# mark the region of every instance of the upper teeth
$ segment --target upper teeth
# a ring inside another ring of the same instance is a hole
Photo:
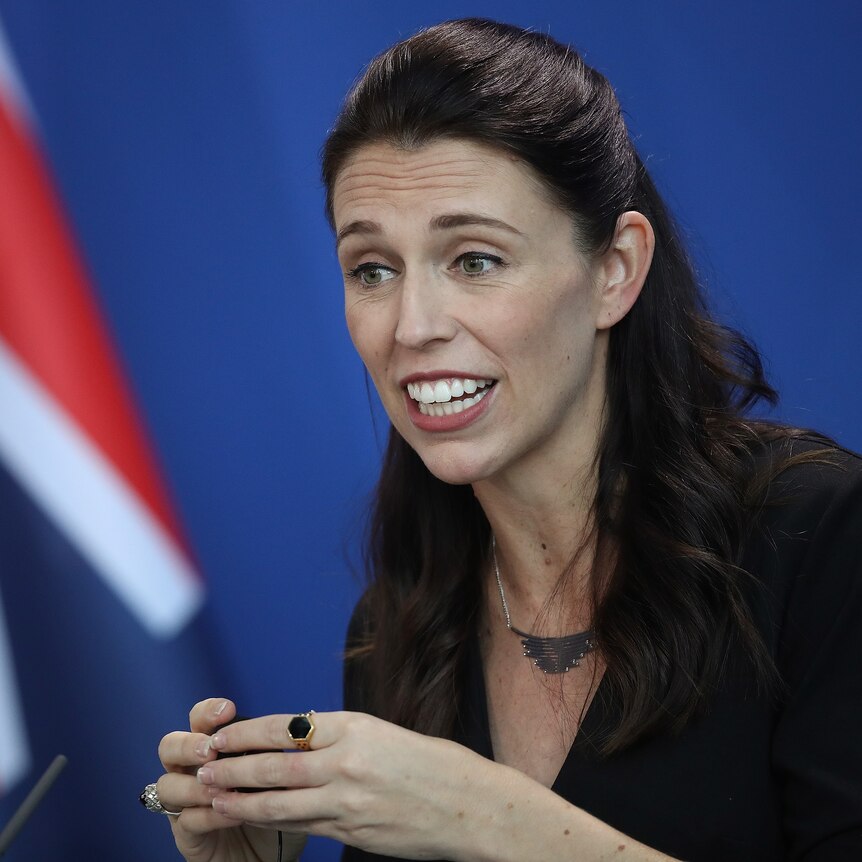
[[[490,379],[455,378],[421,382],[407,383],[408,395],[414,400],[422,404],[441,403],[449,402],[454,398],[461,398],[464,394],[471,395],[477,391],[491,385],[494,381]]]

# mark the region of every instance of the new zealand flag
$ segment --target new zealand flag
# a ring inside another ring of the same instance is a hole
[[[163,732],[181,726],[193,701],[224,690],[199,612],[206,590],[178,523],[47,166],[40,152],[38,123],[0,27],[0,798],[0,827],[56,753],[66,754],[70,765],[8,853],[9,859],[170,859],[171,838],[166,823],[158,823],[136,803],[137,793],[160,772],[154,748]],[[140,740],[151,737],[154,749],[143,757]]]

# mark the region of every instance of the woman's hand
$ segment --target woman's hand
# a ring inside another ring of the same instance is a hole
[[[456,862],[502,862],[532,858],[586,862],[622,858],[635,862],[676,862],[671,858],[630,839],[517,770],[488,760],[455,742],[419,734],[363,713],[315,713],[309,751],[297,751],[288,729],[293,715],[275,715],[239,722],[220,729],[211,739],[211,749],[226,753],[248,752],[247,757],[209,760],[196,772],[202,789],[211,795],[215,818],[265,829],[324,835],[371,852],[411,859],[447,859]],[[261,788],[263,792],[243,793],[231,788]]]
[[[210,736],[221,726],[235,717],[236,711],[233,703],[224,699],[209,699],[195,705],[189,715],[191,732],[172,732],[163,738],[159,746],[159,756],[166,773],[157,781],[157,791],[163,807],[170,811],[182,811],[178,817],[169,816],[177,848],[188,862],[274,862],[276,855],[276,832],[243,826],[213,810],[211,792],[196,779],[196,772],[200,767],[215,760],[218,753],[210,748]],[[285,836],[284,860],[297,859],[304,843],[303,836]]]
[[[212,799],[212,824],[243,823],[274,829],[322,835],[377,853],[415,858],[473,859],[472,847],[490,825],[486,814],[489,784],[499,791],[501,774],[511,772],[455,743],[418,734],[365,714],[338,712],[313,714],[315,729],[310,741],[311,750],[298,752],[287,730],[293,715],[274,715],[233,724],[218,731],[211,740],[212,749],[227,753],[289,749],[215,761],[210,756],[198,771],[199,788],[186,790],[188,800]],[[260,793],[235,792],[236,787],[272,788]]]

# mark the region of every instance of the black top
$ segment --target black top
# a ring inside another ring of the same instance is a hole
[[[767,504],[756,516],[756,527],[744,553],[743,567],[756,576],[758,587],[752,601],[754,619],[787,687],[780,699],[758,694],[740,654],[733,661],[706,714],[692,721],[679,735],[658,735],[608,758],[599,757],[594,742],[613,719],[613,709],[601,684],[552,790],[636,840],[686,862],[786,862],[860,862],[862,858],[862,474],[862,458],[837,449],[834,465],[808,464],[792,467],[771,483]],[[492,759],[485,687],[478,646],[474,641],[470,651],[457,741]],[[361,675],[351,671],[345,675],[345,709],[362,709]],[[345,847],[342,862],[368,862],[382,857]]]

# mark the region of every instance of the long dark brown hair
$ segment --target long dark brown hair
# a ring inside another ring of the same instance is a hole
[[[765,439],[796,433],[745,416],[757,401],[775,402],[756,349],[737,333],[712,319],[675,225],[631,141],[611,85],[571,49],[544,35],[485,20],[467,19],[434,26],[398,44],[374,59],[349,95],[322,152],[329,221],[334,183],[346,159],[364,144],[382,141],[410,149],[444,137],[482,142],[513,153],[536,170],[554,197],[574,217],[582,252],[595,255],[609,246],[620,214],[635,209],[649,218],[656,236],[655,254],[643,291],[630,313],[610,331],[605,418],[597,465],[598,484],[592,514],[598,552],[593,581],[594,626],[606,666],[605,684],[622,717],[602,745],[610,753],[662,728],[679,729],[693,716],[720,675],[730,643],[743,639],[758,678],[768,680],[772,669],[744,599],[747,575],[738,566],[752,496],[755,452]],[[371,577],[349,661],[361,662],[364,705],[380,716],[425,733],[450,737],[455,727],[467,646],[477,624],[490,537],[489,525],[469,486],[451,486],[435,478],[393,428],[384,458],[369,530],[368,565]]]

